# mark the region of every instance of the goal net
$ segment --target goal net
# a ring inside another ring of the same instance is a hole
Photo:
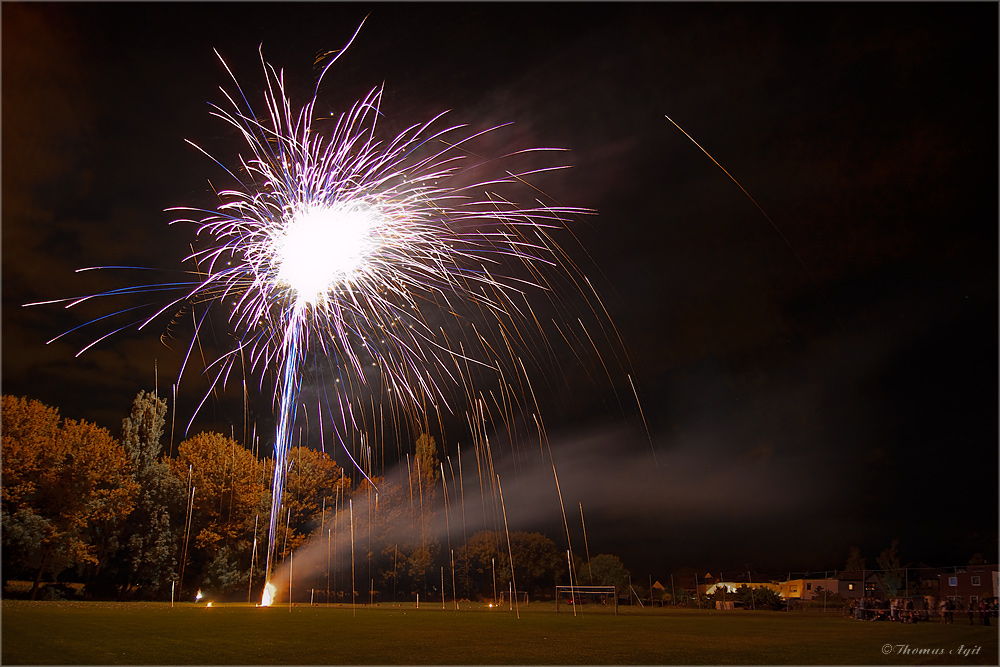
[[[612,609],[617,615],[617,588],[613,586],[605,586],[563,585],[556,587],[556,607],[557,613],[561,605],[573,605],[577,607],[584,605],[597,605]]]

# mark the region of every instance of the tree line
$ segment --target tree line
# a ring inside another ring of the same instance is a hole
[[[2,396],[2,575],[5,590],[10,579],[29,580],[34,600],[46,582],[82,582],[84,597],[96,599],[189,599],[198,588],[218,599],[259,600],[264,584],[274,459],[258,456],[231,437],[212,432],[198,433],[180,443],[175,456],[161,451],[167,403],[153,393],[139,392],[117,436],[93,423],[61,418],[58,409],[24,397]],[[423,598],[489,599],[510,588],[527,591],[535,598],[551,596],[555,585],[571,581],[565,551],[542,533],[483,529],[458,539],[458,529],[442,534],[440,526],[450,521],[448,498],[434,437],[425,433],[415,439],[412,471],[404,482],[363,478],[356,484],[329,455],[303,446],[290,449],[276,535],[274,561],[281,565],[294,553],[312,553],[311,566],[297,567],[296,590],[309,586],[340,599],[360,596],[359,600],[408,598],[419,593]],[[574,557],[572,581],[625,587],[629,574],[617,557],[603,553],[586,562]]]

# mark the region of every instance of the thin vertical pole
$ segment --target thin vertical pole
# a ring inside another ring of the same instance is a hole
[[[248,604],[252,602],[252,584],[253,568],[257,551],[258,544],[257,533],[259,514],[255,518],[254,538],[250,568],[248,578],[249,581],[248,586]]]
[[[193,499],[197,488],[192,486],[191,489],[188,508],[185,534],[184,553],[181,566],[180,581],[180,592],[183,593],[183,580],[186,566],[188,546],[193,509]],[[189,464],[189,485],[190,483],[191,467]]]
[[[173,449],[175,426],[175,417],[177,409],[177,384],[173,383],[173,409],[171,412],[171,431],[169,452],[169,456],[173,457]]]
[[[573,585],[573,572],[571,556],[571,552],[568,548],[566,551],[568,571],[569,575],[570,585],[571,600],[574,616],[577,614],[577,600],[575,594],[575,588]]]
[[[458,610],[459,608],[457,597],[456,579],[455,570],[454,550],[452,548],[451,553],[451,566],[453,585],[453,598],[455,609]]]
[[[495,570],[495,557],[491,558],[493,577],[494,599],[494,606],[498,606],[497,591],[496,577]]]
[[[352,615],[356,616],[355,565],[354,538],[353,505],[353,499],[349,499],[350,519],[351,545],[351,569],[352,607]]]
[[[516,590],[514,572],[514,565],[506,514],[501,484],[499,475],[497,475],[497,487],[499,492],[503,517],[504,521],[505,531],[507,538],[508,550],[510,559],[511,577],[511,590]],[[514,600],[517,619],[519,619],[519,608],[516,600]],[[564,525],[565,523],[565,512],[564,514]]]

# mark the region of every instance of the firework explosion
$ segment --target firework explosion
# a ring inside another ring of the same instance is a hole
[[[223,309],[236,342],[207,366],[211,388],[224,386],[236,367],[263,378],[273,372],[276,413],[275,462],[265,576],[269,578],[305,355],[309,351],[330,360],[339,388],[330,403],[341,415],[341,432],[357,427],[352,408],[353,392],[375,384],[413,417],[448,406],[447,388],[462,387],[466,398],[473,400],[470,366],[498,375],[503,383],[526,371],[518,348],[528,337],[518,329],[525,321],[540,326],[524,294],[532,290],[554,290],[543,269],[572,264],[550,235],[583,209],[541,204],[524,207],[501,194],[505,187],[526,185],[525,176],[563,167],[545,166],[513,171],[493,167],[496,161],[559,149],[537,148],[509,153],[493,160],[474,158],[465,146],[488,132],[470,133],[461,126],[440,126],[444,113],[384,140],[378,124],[382,91],[377,87],[343,114],[320,115],[316,109],[320,83],[338,55],[321,70],[311,99],[299,109],[286,94],[284,76],[261,57],[266,83],[266,116],[257,115],[222,57],[239,95],[225,93],[229,107],[213,106],[213,114],[238,129],[249,151],[229,173],[237,186],[218,192],[220,203],[214,210],[181,207],[190,217],[174,221],[196,225],[199,245],[188,258],[197,267],[187,292],[140,323],[140,328],[178,304],[205,309],[195,323],[195,341],[209,311]],[[167,285],[148,285],[63,301],[72,306],[97,296],[162,290]],[[466,333],[447,332],[443,319],[463,324]],[[483,167],[500,178],[476,178],[475,170]],[[572,276],[577,289],[585,278]]]

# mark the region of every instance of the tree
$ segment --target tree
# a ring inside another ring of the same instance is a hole
[[[166,401],[153,394],[140,390],[133,402],[130,415],[122,421],[122,443],[133,465],[138,479],[142,479],[148,469],[160,461],[161,442],[167,409]]]
[[[876,560],[877,564],[882,571],[880,577],[883,586],[890,597],[895,597],[903,585],[904,576],[898,552],[898,539],[893,539],[890,546],[881,552]]]
[[[111,532],[120,518],[132,510],[137,487],[128,472],[128,460],[123,449],[107,430],[86,422],[72,420],[58,421],[58,412],[37,402],[4,396],[3,401],[3,506],[5,561],[10,558],[15,569],[31,568],[35,573],[31,596],[36,598],[42,578],[46,573],[56,575],[71,565],[85,567],[97,565],[102,546],[92,541],[94,534]]]
[[[427,594],[428,576],[441,550],[440,540],[427,535],[427,526],[433,523],[437,493],[437,482],[440,476],[440,464],[437,452],[437,444],[433,436],[422,432],[415,442],[414,466],[409,475],[411,493],[415,497],[411,505],[412,525],[419,527],[419,534],[399,542],[399,548],[405,555],[408,566],[406,572],[416,589],[421,589]]]
[[[440,541],[436,538],[426,538],[420,542],[400,545],[407,555],[407,569],[406,573],[412,581],[416,590],[422,590],[426,597],[428,583],[432,583],[430,587],[435,588],[433,584],[438,580],[432,576],[436,558],[440,553]]]
[[[614,585],[620,590],[628,590],[630,573],[618,557],[610,554],[600,554],[591,558],[586,567],[587,571],[593,573],[593,585]]]
[[[848,558],[844,568],[845,571],[852,572],[856,571],[860,572],[865,569],[866,559],[861,556],[860,549],[856,546],[852,546],[849,552]]]
[[[488,597],[493,597],[493,579],[495,574],[498,588],[506,590],[509,583],[516,583],[518,590],[527,590],[534,598],[551,593],[553,587],[566,576],[566,563],[564,554],[551,539],[538,532],[508,531],[477,531],[456,554],[456,561],[465,560],[469,563],[466,585],[473,591]],[[511,554],[513,558],[513,578],[511,567]]]
[[[65,420],[62,433],[67,440],[66,472],[62,478],[67,488],[72,490],[83,506],[78,509],[75,526],[79,531],[79,539],[88,545],[76,558],[78,566],[93,573],[92,577],[99,576],[102,567],[117,549],[121,527],[133,509],[140,487],[131,474],[126,452],[107,430],[85,422]]]
[[[551,593],[554,585],[567,574],[564,554],[551,539],[538,532],[515,531],[510,533],[510,550],[513,554],[514,578],[519,589],[528,591],[534,598],[544,594]]]
[[[422,503],[426,503],[429,508],[435,496],[436,485],[440,475],[440,463],[436,441],[434,437],[423,432],[415,441],[415,458],[422,495]]]
[[[784,601],[778,593],[771,589],[763,586],[757,587],[751,587],[743,584],[739,589],[731,593],[730,599],[735,599],[740,601],[744,609],[758,609],[756,610],[768,609],[777,611],[782,609],[786,605]]]
[[[499,564],[496,560],[500,554],[500,541],[503,534],[497,531],[483,530],[475,533],[468,538],[460,550],[460,559],[468,563],[468,571],[467,580],[462,583],[471,594],[478,594],[491,599],[494,593],[493,584],[495,571],[499,582],[505,582],[507,557],[503,557]]]
[[[40,478],[56,464],[58,454],[53,445],[59,428],[60,419],[58,409],[46,406],[38,401],[3,395],[0,416],[2,423],[3,482],[0,492],[4,509],[13,514],[29,502],[36,491]]]
[[[27,577],[27,568],[35,573],[42,559],[44,536],[50,532],[50,521],[36,512],[38,497],[44,494],[59,459],[55,445],[60,419],[58,411],[35,400],[4,395],[0,407],[2,423],[2,483],[0,490],[3,536],[3,575],[4,585],[13,572]]]
[[[306,447],[294,447],[289,450],[287,458],[288,468],[282,501],[282,531],[288,526],[288,535],[282,534],[282,547],[281,554],[283,558],[296,549],[312,534],[320,529],[323,519],[324,507],[328,513],[332,508],[330,502],[340,493],[345,493],[350,485],[341,468],[325,453]]]
[[[161,442],[167,409],[166,401],[153,394],[140,391],[134,400],[130,414],[122,423],[122,443],[131,463],[131,473],[140,490],[134,510],[128,517],[123,528],[118,552],[112,562],[114,572],[100,580],[87,583],[98,592],[102,586],[113,585],[117,587],[119,596],[131,590],[146,595],[164,594],[170,582],[178,579],[181,540],[186,516],[186,501],[184,483],[171,472],[170,465],[161,457],[162,446]]]
[[[251,452],[233,440],[217,433],[200,433],[180,443],[177,458],[170,460],[171,471],[186,485],[185,497],[193,500],[189,530],[186,536],[189,566],[183,563],[185,544],[181,546],[183,581],[191,582],[206,575],[208,567],[216,560],[222,547],[228,546],[230,550],[225,560],[232,563],[248,576],[253,550],[254,539],[266,534],[269,499],[265,479],[267,469]]]

